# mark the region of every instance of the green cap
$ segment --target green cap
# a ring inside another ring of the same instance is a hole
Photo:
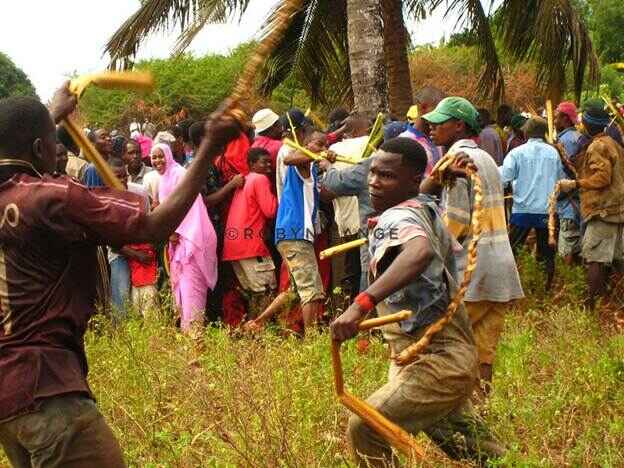
[[[434,124],[441,124],[453,118],[464,121],[470,127],[476,131],[480,131],[479,114],[477,110],[469,101],[464,98],[458,97],[448,97],[439,102],[439,103],[433,111],[423,116],[423,119]]]

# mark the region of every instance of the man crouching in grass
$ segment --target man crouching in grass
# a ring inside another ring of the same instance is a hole
[[[127,244],[165,240],[180,224],[202,187],[212,159],[221,153],[227,142],[240,131],[233,121],[217,116],[208,123],[205,137],[192,165],[175,191],[152,212],[148,213],[143,199],[132,193],[105,188],[89,189],[67,176],[52,176],[56,169],[55,124],[74,111],[76,101],[66,85],[55,95],[50,111],[34,98],[16,97],[0,100],[0,213],[5,212],[0,228],[0,442],[11,464],[16,467],[100,467],[115,468],[124,466],[121,450],[111,430],[98,410],[87,381],[88,369],[83,338],[93,311],[96,292],[96,248],[100,245],[121,246]]]
[[[418,143],[406,138],[396,138],[383,144],[371,164],[368,182],[372,206],[379,216],[371,221],[369,236],[370,265],[369,272],[370,285],[331,326],[332,338],[341,342],[357,335],[359,323],[375,306],[380,317],[409,309],[413,314],[408,320],[383,327],[384,336],[394,356],[418,340],[429,326],[443,316],[457,287],[454,250],[459,247],[447,231],[433,199],[418,193],[427,162],[426,152]],[[392,362],[389,373],[389,381],[366,401],[388,418],[413,435],[423,431],[453,459],[470,459],[482,465],[489,459],[502,455],[503,451],[492,439],[487,429],[473,414],[469,398],[478,379],[478,359],[471,326],[464,309],[461,305],[451,322],[434,337],[425,352],[414,362],[402,368]],[[389,444],[359,417],[353,415],[349,421],[348,436],[359,466],[393,466],[398,461]]]

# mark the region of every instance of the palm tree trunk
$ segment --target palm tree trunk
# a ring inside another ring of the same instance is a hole
[[[380,0],[347,0],[348,36],[350,66],[355,108],[359,112],[372,118],[379,112],[386,112],[388,108],[388,97],[383,40],[383,25],[381,15]]]
[[[407,47],[409,37],[404,21],[402,5],[402,0],[381,0],[384,29],[384,52],[387,69],[389,101],[390,112],[399,118],[403,118],[406,114],[413,102],[412,89]]]

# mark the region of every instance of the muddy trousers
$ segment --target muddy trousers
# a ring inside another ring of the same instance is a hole
[[[388,382],[367,399],[369,403],[391,421],[413,435],[422,431],[452,459],[469,459],[483,466],[487,460],[503,455],[504,451],[496,442],[481,420],[474,413],[469,399],[477,379],[477,357],[474,347],[461,342],[461,336],[468,323],[465,312],[461,311],[441,332],[435,335],[428,350],[414,362],[404,367],[391,364]],[[398,461],[389,444],[356,415],[349,419],[348,436],[359,466],[394,466]],[[398,349],[391,346],[394,352],[398,352],[408,344],[405,340]]]

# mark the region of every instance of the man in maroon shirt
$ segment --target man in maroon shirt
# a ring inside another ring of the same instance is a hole
[[[18,467],[42,466],[103,467],[124,466],[121,450],[111,431],[96,407],[87,380],[87,364],[83,340],[88,321],[93,312],[96,272],[96,246],[101,245],[121,245],[166,239],[180,223],[201,189],[211,158],[220,153],[231,137],[237,133],[231,120],[216,115],[208,124],[205,138],[192,165],[176,191],[153,212],[148,214],[140,197],[129,192],[100,188],[90,190],[66,176],[51,176],[56,166],[55,123],[75,109],[76,101],[66,85],[56,93],[49,112],[38,100],[18,96],[0,101],[0,441],[11,463]]]

